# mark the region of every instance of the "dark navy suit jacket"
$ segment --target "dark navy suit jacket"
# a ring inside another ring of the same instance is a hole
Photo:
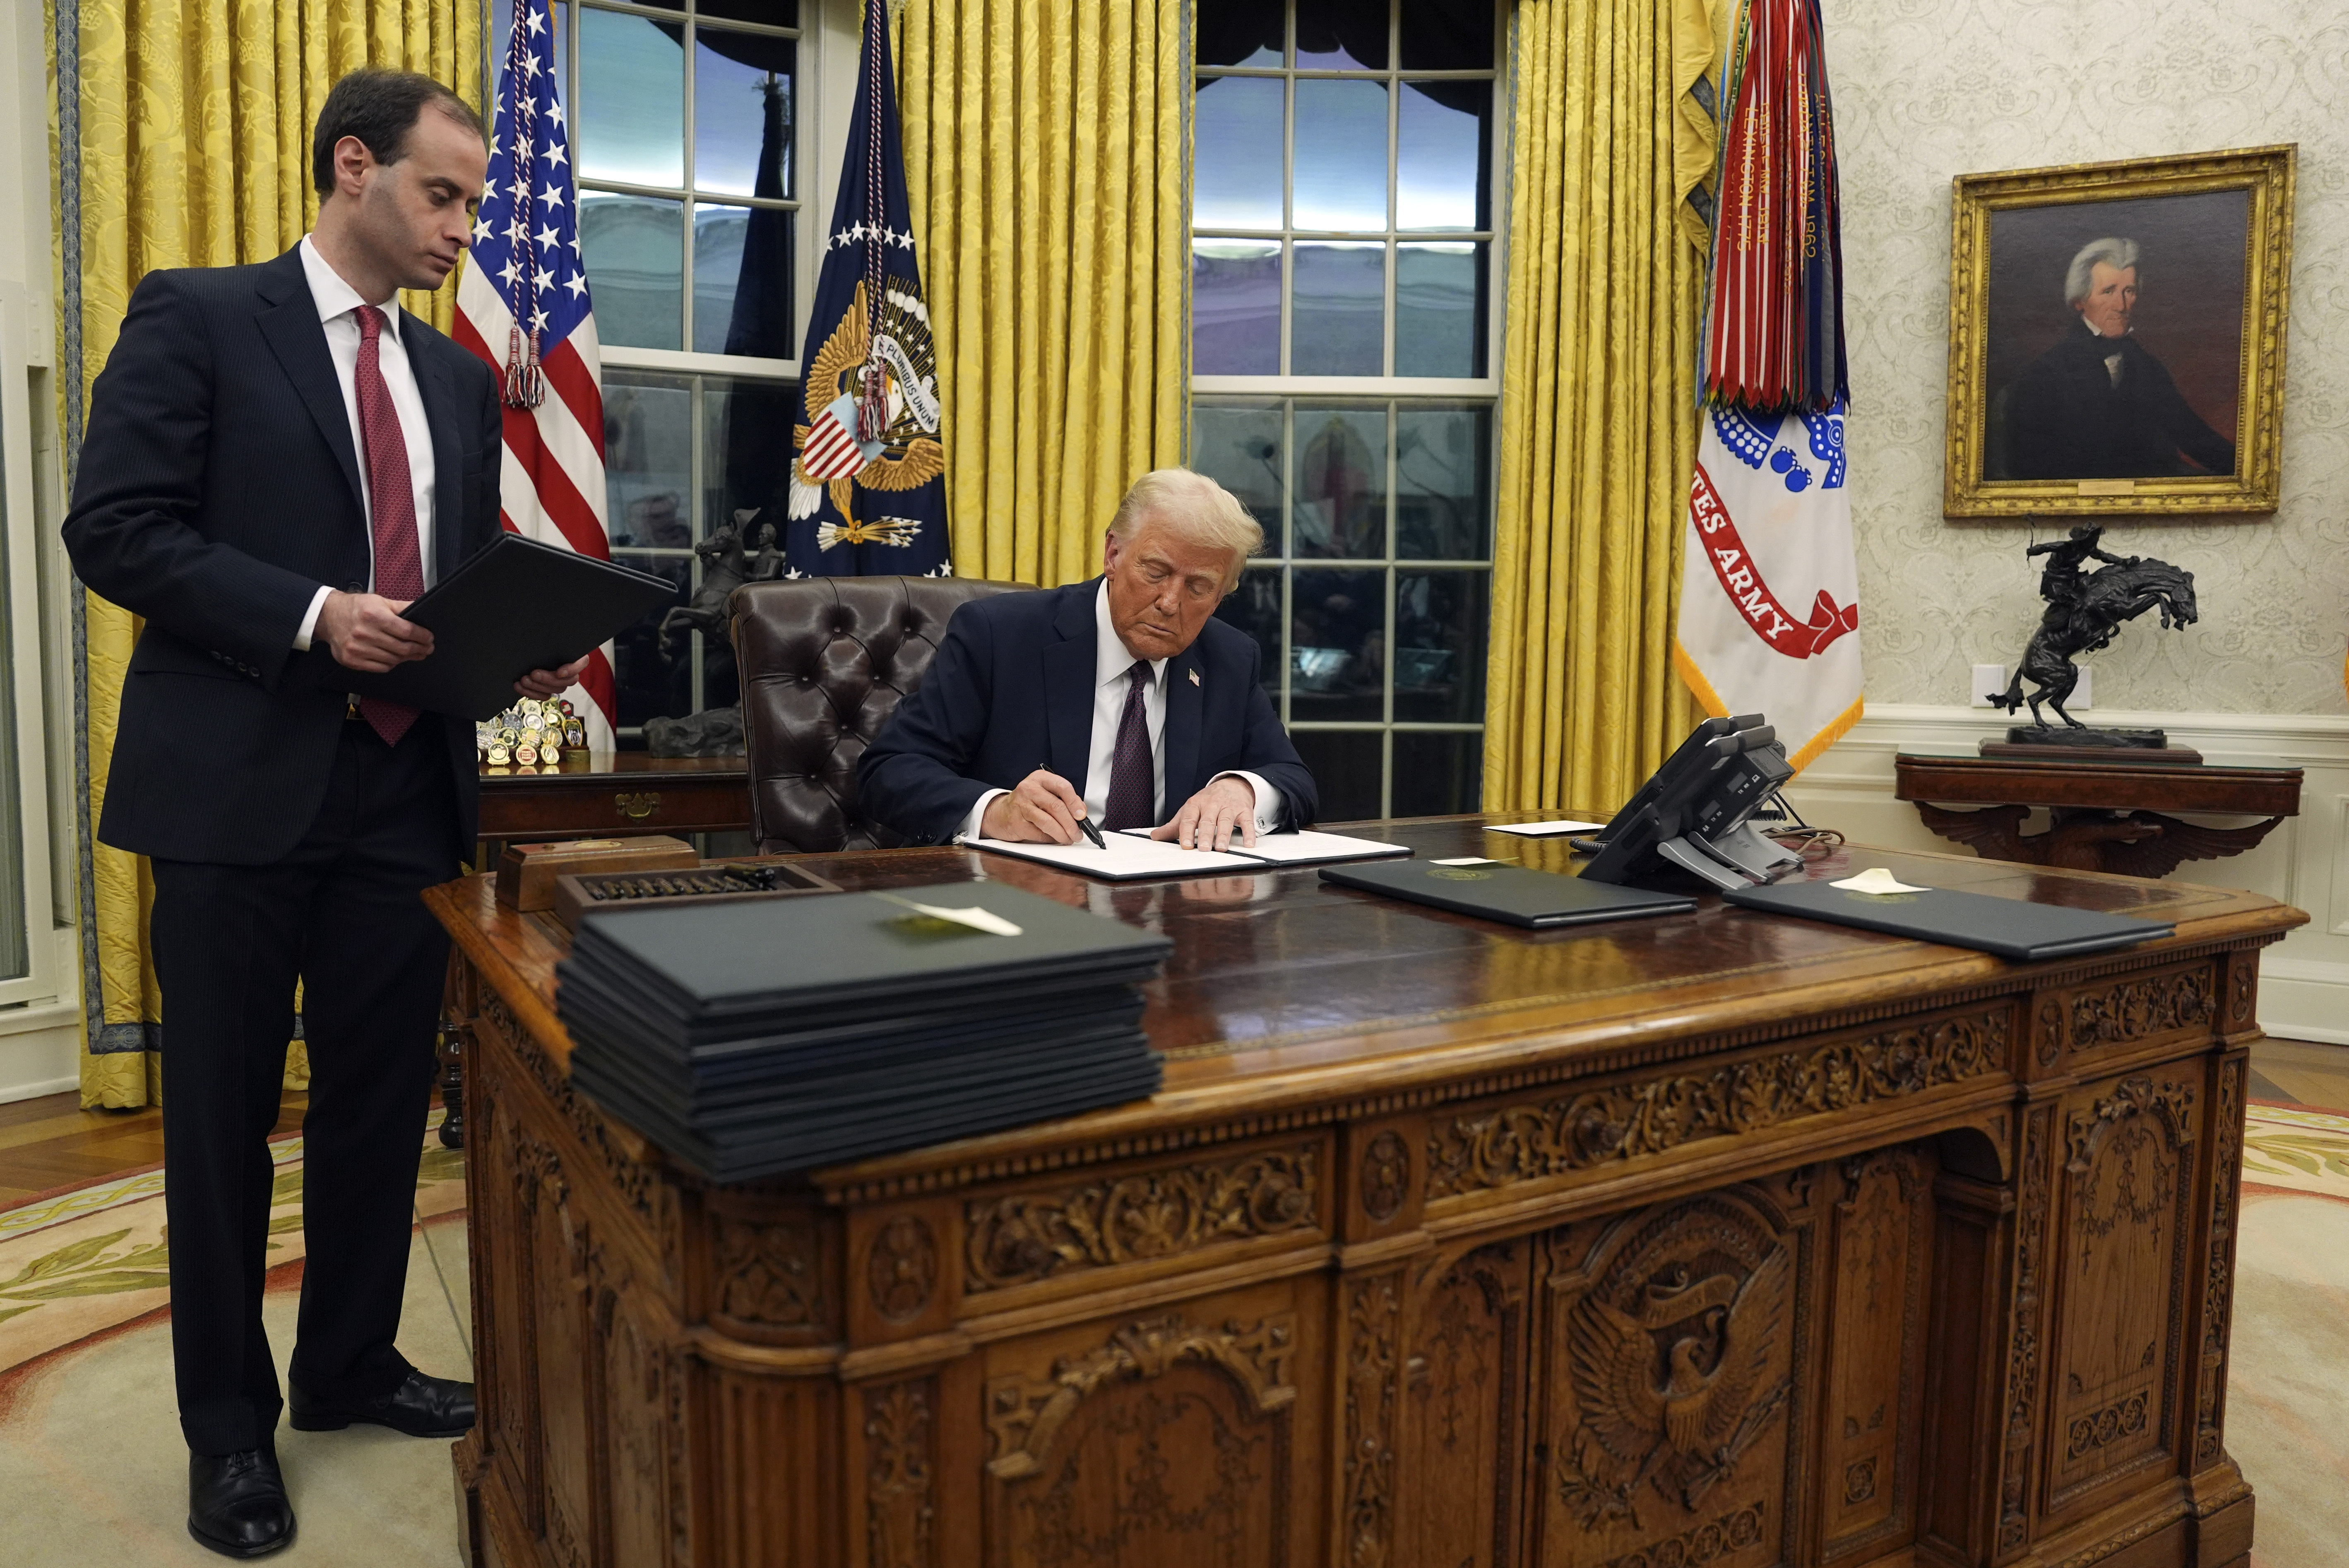
[[[1060,588],[995,596],[968,602],[955,612],[927,674],[860,758],[857,772],[860,804],[874,819],[915,843],[947,843],[988,789],[1013,787],[1041,764],[1085,793],[1090,762],[1096,665],[1098,577]],[[1195,643],[1166,665],[1164,820],[1217,774],[1245,769],[1262,777],[1284,796],[1283,826],[1309,825],[1319,809],[1316,787],[1260,686],[1260,653],[1253,639],[1220,619],[1208,618]]]
[[[371,557],[350,423],[298,249],[263,265],[150,272],[135,290],[119,337],[97,381],[64,538],[78,575],[93,591],[146,619],[129,666],[98,837],[111,846],[160,857],[224,864],[269,865],[291,851],[318,814],[340,739],[347,690],[322,642],[297,655],[292,644],[319,585],[363,592]],[[410,315],[399,328],[425,409],[436,463],[434,557],[441,579],[499,531],[501,411],[490,368]],[[479,780],[470,722],[428,714],[419,722],[444,731],[457,796],[456,855],[471,855]]]

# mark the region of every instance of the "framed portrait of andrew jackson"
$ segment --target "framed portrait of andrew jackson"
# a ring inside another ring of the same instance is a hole
[[[1959,176],[1954,182],[1944,511],[1951,517],[2268,513],[2277,508],[2295,150],[2283,146],[2168,158]]]

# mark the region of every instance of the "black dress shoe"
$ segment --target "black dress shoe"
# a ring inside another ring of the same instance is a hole
[[[333,1401],[308,1397],[298,1386],[288,1386],[290,1421],[295,1429],[308,1431],[339,1430],[356,1422],[378,1424],[417,1438],[459,1438],[475,1424],[474,1384],[431,1377],[412,1369],[404,1381],[389,1393],[367,1399]]]
[[[294,1537],[295,1522],[274,1452],[264,1447],[220,1456],[191,1455],[189,1532],[199,1543],[221,1554],[246,1558],[261,1556],[285,1547]]]

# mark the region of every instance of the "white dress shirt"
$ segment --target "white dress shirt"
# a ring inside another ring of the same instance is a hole
[[[358,470],[370,558],[368,587],[373,590],[373,537],[371,482],[355,384],[362,336],[356,310],[367,301],[330,266],[306,234],[298,247],[310,291],[321,322],[340,389]],[[412,480],[419,548],[425,586],[430,587],[436,577],[433,549],[436,462],[419,389],[400,337],[402,317],[395,296],[378,305],[387,317],[378,339],[378,365],[399,423]],[[333,587],[322,586],[316,591],[293,643],[296,651],[308,649],[319,615]]]
[[[1105,579],[1098,587],[1095,599],[1096,647],[1095,683],[1086,784],[1082,794],[1089,818],[1099,824],[1106,811],[1118,733],[1130,690],[1129,673],[1136,659],[1118,637],[1112,622]],[[1151,680],[1144,696],[1144,713],[1152,752],[1154,820],[1164,823],[1171,814],[1166,797],[1164,734],[1166,710],[1165,659],[1150,660]],[[1266,780],[1252,773],[1236,770],[1215,776],[1245,779],[1255,794],[1255,829],[1258,836],[1274,831],[1278,822],[1282,797]],[[966,836],[982,836],[983,815],[994,798],[1010,792],[994,788],[980,796],[961,828]]]

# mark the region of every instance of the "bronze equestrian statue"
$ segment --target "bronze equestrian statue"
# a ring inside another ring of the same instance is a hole
[[[2016,713],[2025,701],[2022,683],[2028,677],[2039,689],[2027,698],[2039,730],[2053,730],[2040,709],[2044,701],[2070,729],[2087,729],[2063,708],[2080,678],[2075,657],[2107,647],[2121,624],[2158,607],[2165,629],[2181,628],[2198,620],[2192,574],[2160,560],[2111,556],[2099,549],[2100,526],[2072,527],[2067,539],[2030,546],[2029,556],[2047,555],[2040,592],[2049,604],[2007,691],[1992,698],[1992,704]],[[2092,572],[2079,569],[2089,559],[2106,563]]]

